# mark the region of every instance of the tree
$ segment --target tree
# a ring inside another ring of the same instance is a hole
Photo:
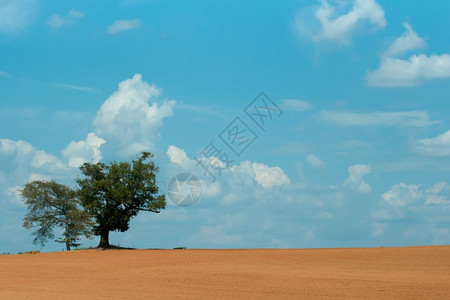
[[[62,239],[55,239],[56,242],[64,243],[68,252],[73,247],[80,246],[77,242],[80,238],[79,237],[83,235],[89,238],[91,237],[91,228],[92,224],[90,216],[83,210],[79,199],[76,192],[67,186],[59,184],[53,181],[33,181],[26,184],[21,191],[21,195],[25,203],[28,207],[28,212],[24,220],[23,226],[28,229],[38,227],[33,233],[35,237],[33,242],[42,246],[50,239],[54,239],[54,227],[62,227],[63,233]]]
[[[106,248],[111,247],[109,243],[109,233],[113,231],[126,232],[129,228],[129,221],[141,211],[145,211],[157,213],[166,206],[165,195],[157,195],[158,189],[156,182],[156,176],[158,169],[152,161],[146,162],[148,158],[154,157],[150,152],[143,152],[136,158],[130,162],[114,162],[106,164],[100,162],[95,164],[87,163],[83,164],[80,169],[85,177],[76,180],[80,187],[79,194],[84,208],[95,218],[94,235],[99,235],[100,239],[99,248]]]

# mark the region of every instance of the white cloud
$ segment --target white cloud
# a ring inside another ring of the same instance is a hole
[[[298,111],[308,111],[312,109],[312,105],[308,102],[300,100],[290,99],[284,99],[286,100],[282,100],[281,105],[282,108],[287,110]]]
[[[437,194],[441,192],[448,186],[446,182],[439,182],[435,184],[430,188],[426,190],[426,193],[431,194]]]
[[[94,123],[95,133],[109,142],[117,143],[123,155],[132,155],[144,150],[150,150],[154,148],[154,144],[159,138],[158,128],[162,125],[164,118],[172,116],[173,108],[176,102],[173,100],[165,100],[158,104],[158,98],[161,92],[155,85],[150,85],[142,80],[142,76],[136,73],[133,78],[122,81],[119,85],[118,91],[114,92],[102,105],[97,113]]]
[[[46,22],[47,25],[53,28],[59,28],[63,26],[73,25],[77,19],[83,18],[84,14],[81,12],[73,10],[70,10],[68,14],[66,16],[56,15],[58,14],[53,14]]]
[[[11,186],[6,189],[4,194],[11,204],[19,206],[25,206],[24,202],[22,200],[20,190],[21,192],[21,186]]]
[[[426,47],[426,43],[424,39],[418,36],[418,34],[413,30],[409,24],[405,22],[403,25],[407,30],[399,37],[393,42],[383,55],[383,56],[388,57],[393,57],[404,54],[409,51],[424,48]]]
[[[53,14],[46,22],[47,25],[54,28],[58,28],[66,24],[66,19],[65,21],[64,17],[58,16],[60,15]]]
[[[379,68],[373,71],[369,70],[366,75],[366,79],[369,86],[384,87],[415,86],[427,80],[450,78],[450,55],[448,54],[426,56],[423,54],[410,56],[409,60],[390,58],[382,59]]]
[[[217,224],[215,225],[206,225],[200,226],[200,231],[193,236],[187,239],[186,240],[190,243],[200,242],[205,241],[209,241],[209,245],[213,245],[216,247],[225,247],[228,245],[240,245],[240,246],[244,245],[243,237],[239,233],[229,234],[227,232],[233,224]]]
[[[374,29],[383,29],[386,25],[386,20],[384,16],[384,12],[380,5],[374,0],[353,0],[351,9],[346,13],[340,14],[336,13],[339,4],[349,4],[349,1],[335,1],[338,5],[332,5],[326,0],[321,0],[321,5],[315,12],[315,18],[319,23],[319,28],[315,33],[310,22],[305,20],[299,16],[296,19],[297,30],[301,33],[305,33],[311,36],[314,41],[321,41],[325,40],[334,41],[340,44],[347,44],[351,42],[351,37],[354,32],[364,24],[368,24]]]
[[[382,194],[379,201],[372,209],[372,227],[373,225],[372,237],[378,237],[383,236],[383,240],[390,234],[395,240],[399,237],[403,239],[414,238],[423,243],[444,243],[440,237],[438,242],[433,236],[439,232],[441,226],[449,227],[443,224],[448,223],[448,214],[450,207],[450,201],[447,199],[450,194],[450,188],[446,182],[438,182],[427,189],[419,184],[411,184],[401,183],[392,185],[387,192]],[[406,220],[408,225],[405,230],[405,221],[399,222],[399,220]],[[434,240],[425,240],[430,237]],[[385,229],[389,226],[389,230]]]
[[[0,77],[12,77],[9,73],[5,72],[0,70]]]
[[[417,141],[413,141],[413,150],[423,155],[437,157],[450,157],[450,129],[444,133],[433,138],[427,138],[421,139]]]
[[[319,168],[323,166],[323,161],[315,155],[313,154],[309,154],[306,159],[308,163],[309,164],[313,167],[315,168]]]
[[[379,237],[383,235],[387,227],[387,224],[379,223],[375,222],[371,225],[373,226],[373,230],[371,234],[371,237]]]
[[[371,169],[370,165],[366,165],[358,164],[357,165],[353,165],[348,167],[348,170],[349,176],[344,182],[343,186],[351,189],[358,192],[363,193],[368,193],[372,190],[371,186],[364,181],[364,176],[370,173],[371,173]]]
[[[34,18],[35,13],[36,9],[36,0],[2,0],[0,3],[0,33],[12,34],[16,33],[25,29]]]
[[[255,175],[255,179],[262,187],[267,188],[271,188],[275,186],[285,185],[290,183],[289,179],[282,169],[278,167],[270,167],[264,164],[260,163],[253,163],[253,167]]]
[[[5,154],[7,155],[15,153],[16,151],[20,153],[27,153],[31,152],[32,148],[31,144],[28,143],[23,141],[14,141],[7,139],[0,139],[0,154]]]
[[[52,81],[51,85],[58,87],[75,90],[86,92],[95,92],[99,90],[91,87],[90,87],[74,85],[70,84],[66,84],[53,82]]]
[[[185,151],[175,146],[172,145],[168,147],[167,154],[171,162],[177,164],[184,169],[188,170],[189,169],[193,168],[196,164],[190,159],[189,159]]]
[[[423,194],[421,190],[419,185],[415,185],[411,184],[409,185],[402,183],[391,186],[390,190],[382,195],[382,200],[391,206],[396,207],[404,207],[411,203],[423,197]]]
[[[74,18],[83,18],[84,16],[84,14],[82,12],[74,10],[70,10],[69,13],[69,17]]]
[[[38,169],[46,165],[51,166],[56,166],[59,168],[64,168],[63,164],[62,164],[58,158],[53,155],[49,154],[42,150],[36,150],[36,151],[32,160],[31,161],[31,166],[37,169]]]
[[[449,191],[450,190],[449,185],[445,182],[439,182],[434,185],[430,188],[425,191],[426,193],[426,200],[425,204],[433,204],[437,205],[442,204],[449,204],[450,202],[445,195],[443,195],[439,194],[445,190]]]
[[[19,172],[22,168],[31,168],[36,170],[40,170],[44,172],[53,172],[63,170],[67,167],[56,157],[53,155],[49,154],[43,150],[39,150],[33,147],[30,143],[22,141],[14,141],[7,139],[0,139],[0,156],[1,156],[8,160],[8,156],[18,167]]]
[[[450,242],[450,230],[447,228],[431,228],[431,230],[430,230],[433,237],[432,245],[448,245]]]
[[[69,167],[76,168],[87,162],[90,163],[95,163],[99,162],[102,158],[100,148],[105,142],[105,140],[96,136],[95,133],[89,133],[85,141],[79,141],[77,142],[73,141],[61,152],[64,158],[68,162]]]
[[[427,196],[425,204],[434,204],[436,205],[441,204],[450,203],[446,196],[440,195],[439,195],[432,194]]]
[[[22,141],[16,141],[5,139],[0,139],[0,173],[5,174],[4,179],[0,181],[0,189],[6,197],[6,201],[13,204],[20,204],[17,194],[18,188],[24,185],[27,181],[37,179],[47,179],[71,175],[68,167],[56,157],[44,151],[34,148],[30,143]]]
[[[365,77],[368,86],[381,87],[405,87],[418,85],[428,80],[442,79],[450,77],[450,54],[444,54],[439,55],[435,54],[428,56],[424,54],[416,54],[411,56],[407,59],[393,58],[409,51],[426,47],[426,42],[415,33],[408,23],[403,23],[407,30],[405,33],[394,41],[383,55],[381,59],[379,68],[374,70],[368,70]]]
[[[320,115],[323,120],[343,125],[366,126],[373,125],[382,126],[400,126],[405,127],[409,126],[416,127],[424,127],[440,123],[440,121],[431,121],[427,113],[422,111],[387,112],[356,113],[352,112],[336,111],[322,111]]]
[[[243,185],[248,187],[253,186],[255,182],[266,189],[270,189],[276,186],[288,185],[290,182],[289,178],[280,167],[270,167],[262,163],[244,161],[239,164],[227,168],[227,166],[219,159],[215,157],[209,157],[201,160],[206,167],[208,167],[210,172],[221,182],[231,186],[239,186]],[[184,150],[176,147],[172,145],[168,147],[167,154],[170,161],[180,167],[184,170],[198,174],[200,170],[204,170],[200,168],[194,168],[198,165],[197,161],[189,158]],[[206,176],[205,180],[211,180],[211,177]],[[220,169],[220,175],[217,168],[218,166]]]
[[[391,186],[389,190],[381,196],[381,200],[376,208],[371,212],[375,219],[382,219],[387,220],[404,218],[406,212],[415,206],[422,203],[424,198],[424,194],[419,185],[400,183]]]
[[[62,159],[43,150],[37,149],[27,142],[23,141],[15,141],[7,139],[0,139],[0,192],[6,195],[7,203],[15,203],[13,188],[22,185],[31,180],[42,179],[48,180],[52,179],[64,183],[74,183],[69,179],[79,171],[75,169],[85,162],[96,163],[102,159],[102,153],[100,149],[107,139],[113,150],[123,151],[126,155],[135,154],[140,150],[148,150],[152,143],[156,141],[159,135],[157,131],[164,118],[171,115],[175,101],[164,101],[160,104],[156,103],[160,90],[143,82],[140,75],[136,75],[131,79],[119,83],[119,89],[105,101],[99,110],[94,121],[95,131],[88,134],[84,141],[71,141],[61,152]],[[112,155],[118,155],[115,151]]]
[[[31,173],[31,174],[28,179],[27,182],[36,181],[49,181],[51,180],[51,176],[47,175],[45,175],[37,173]]]
[[[139,28],[140,26],[140,21],[139,19],[135,19],[133,20],[117,20],[112,24],[108,27],[108,33],[113,34],[117,34],[123,31],[125,31]]]

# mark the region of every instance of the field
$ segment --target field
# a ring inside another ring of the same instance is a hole
[[[0,299],[158,299],[177,298],[181,299],[254,298],[292,299],[305,298],[364,298],[450,299],[450,246],[429,246],[423,247],[388,248],[307,249],[195,250],[89,250],[53,253],[13,255],[0,255]]]

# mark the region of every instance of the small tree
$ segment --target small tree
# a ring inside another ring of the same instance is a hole
[[[80,187],[79,193],[82,203],[85,208],[95,219],[94,234],[100,236],[99,248],[106,248],[111,247],[109,243],[109,233],[112,231],[126,232],[129,228],[129,223],[132,218],[137,215],[139,211],[145,211],[159,213],[161,209],[165,208],[166,203],[164,195],[157,195],[158,189],[156,182],[156,175],[158,169],[153,162],[145,162],[149,158],[154,156],[150,153],[144,152],[131,162],[113,162],[108,164],[100,163],[92,164],[86,163],[79,168],[85,177],[76,181]]]
[[[63,230],[63,235],[61,239],[55,239],[56,242],[64,243],[68,252],[73,247],[79,246],[78,241],[80,236],[83,235],[90,238],[92,234],[90,229],[92,225],[91,218],[82,209],[81,203],[75,191],[67,186],[59,184],[53,181],[34,181],[26,184],[21,191],[21,195],[25,203],[28,207],[28,212],[24,220],[23,226],[28,229],[35,227],[39,228],[32,233],[35,236],[34,243],[44,246],[48,239],[54,239],[54,227],[61,227]]]

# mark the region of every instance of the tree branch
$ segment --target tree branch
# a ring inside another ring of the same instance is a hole
[[[140,211],[145,211],[157,213],[158,213],[162,212],[157,210],[151,209],[145,209],[141,208],[143,209],[137,209]]]

